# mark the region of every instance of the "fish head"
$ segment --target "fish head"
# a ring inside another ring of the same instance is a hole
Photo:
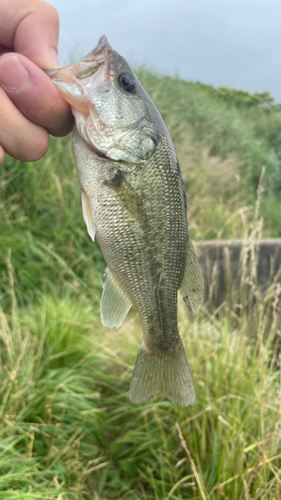
[[[48,70],[47,72],[63,97],[71,106],[79,134],[91,147],[98,156],[103,157],[116,161],[136,163],[145,163],[154,150],[157,144],[160,130],[163,125],[159,113],[145,92],[133,71],[124,58],[111,48],[106,37],[102,35],[96,48],[79,62],[58,70]]]

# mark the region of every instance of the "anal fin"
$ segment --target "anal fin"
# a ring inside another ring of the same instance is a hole
[[[108,328],[119,328],[126,316],[131,306],[131,303],[119,286],[110,272],[108,267],[105,272],[106,278],[103,288],[103,290],[100,307],[101,307],[101,320],[103,325]]]
[[[203,296],[204,290],[204,282],[201,269],[200,268],[197,255],[192,242],[189,238],[187,249],[187,256],[184,274],[182,282],[179,289],[181,295],[184,302],[190,313],[194,314],[199,306],[201,302]]]

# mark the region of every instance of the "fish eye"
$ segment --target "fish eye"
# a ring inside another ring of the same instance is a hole
[[[133,74],[131,74],[127,72],[123,72],[118,76],[117,81],[118,83],[120,88],[125,91],[129,93],[134,93],[134,92],[136,89],[136,82]]]

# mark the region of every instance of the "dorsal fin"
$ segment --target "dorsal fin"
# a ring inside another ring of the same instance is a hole
[[[201,303],[204,291],[204,282],[201,269],[200,268],[197,255],[192,242],[189,238],[187,249],[187,256],[184,274],[182,282],[179,289],[181,295],[184,302],[190,313],[194,314]]]

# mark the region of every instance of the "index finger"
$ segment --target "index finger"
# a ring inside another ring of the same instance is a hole
[[[1,0],[0,35],[0,44],[24,55],[41,68],[53,68],[59,65],[57,54],[57,50],[59,33],[59,17],[55,8],[51,5],[41,0],[17,0],[17,2],[9,0]]]

